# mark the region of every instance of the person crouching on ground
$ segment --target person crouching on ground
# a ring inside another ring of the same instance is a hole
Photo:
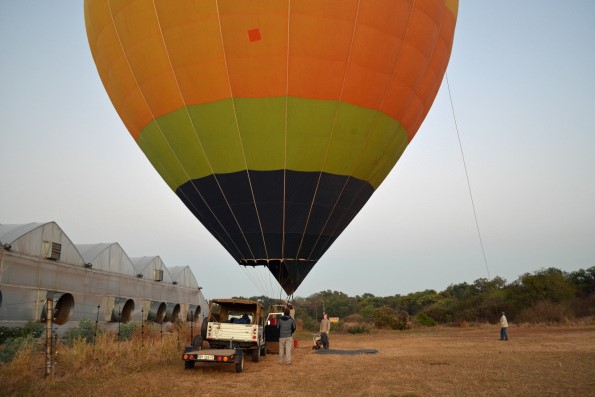
[[[328,314],[324,313],[322,321],[321,319],[320,328],[321,340],[323,348],[323,349],[328,350],[329,348],[329,340],[328,335],[330,332],[330,321],[328,318]]]
[[[285,355],[285,364],[290,365],[292,361],[292,357],[293,341],[292,335],[296,329],[296,325],[294,321],[290,316],[290,309],[286,307],[284,310],[284,314],[279,320],[277,324],[277,328],[279,329],[279,350],[278,363],[283,365],[283,359]]]

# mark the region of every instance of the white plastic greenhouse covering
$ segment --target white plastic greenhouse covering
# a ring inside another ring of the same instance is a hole
[[[175,267],[176,278],[170,275],[170,271],[158,256],[130,258],[118,243],[106,243],[74,245],[70,239],[55,222],[22,224],[0,224],[0,325],[17,326],[29,321],[44,321],[46,316],[45,304],[48,298],[52,297],[54,301],[53,321],[60,326],[80,320],[97,320],[104,322],[153,321],[158,323],[181,321],[200,321],[207,309],[207,303],[189,267]]]
[[[191,288],[199,288],[197,281],[191,269],[187,266],[176,266],[169,269],[173,281],[178,283],[180,285]]]
[[[98,244],[77,244],[75,245],[86,263],[91,263],[93,268],[115,273],[124,274],[131,276],[135,276],[135,269],[131,260],[118,243],[100,243]]]
[[[170,275],[170,272],[159,256],[145,256],[143,257],[135,257],[131,258],[137,276],[151,279],[155,281],[161,281],[167,283],[172,283],[172,279]]]

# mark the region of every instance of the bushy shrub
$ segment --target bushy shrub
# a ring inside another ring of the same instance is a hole
[[[376,310],[375,313],[374,323],[377,328],[385,328],[397,330],[404,330],[410,328],[409,320],[407,312],[401,311],[397,314],[392,308],[388,306],[384,306]]]
[[[454,320],[454,316],[456,301],[454,298],[448,297],[441,300],[425,308],[423,312],[430,317],[436,321],[440,323],[446,323],[450,322]]]
[[[83,340],[88,343],[93,343],[95,340],[95,325],[92,321],[88,320],[80,320],[78,326],[68,329],[64,335],[63,339],[68,345],[72,345],[76,340]],[[99,328],[97,331],[99,335],[101,330]]]
[[[532,306],[521,311],[516,319],[520,322],[535,323],[565,323],[569,321],[569,311],[566,305],[554,303],[547,301],[541,301]]]
[[[571,303],[571,307],[572,311],[576,317],[584,317],[595,316],[595,292],[589,295],[581,298],[574,299]]]
[[[430,327],[436,326],[436,321],[425,313],[421,312],[417,314],[415,318],[416,318],[417,323],[423,326]]]
[[[366,334],[370,332],[370,330],[364,325],[357,325],[355,326],[351,326],[348,328],[348,332],[351,334]]]
[[[38,338],[44,334],[46,325],[44,324],[46,323],[32,321],[28,321],[23,328],[28,336],[32,334],[33,338]]]
[[[8,339],[22,338],[23,337],[31,336],[34,338],[39,338],[43,333],[46,324],[39,322],[35,322],[29,321],[22,327],[0,327],[0,344],[4,344]]]
[[[397,327],[393,329],[403,330],[410,329],[411,325],[409,315],[406,311],[402,310],[401,310],[396,313],[397,323]]]
[[[320,327],[319,322],[309,317],[303,319],[303,329],[309,331],[313,332],[317,332],[318,331]]]
[[[127,323],[124,323],[120,324],[119,335],[118,333],[119,340],[131,340],[133,336],[135,330],[137,326],[137,323],[131,322]]]
[[[365,306],[358,309],[358,314],[362,316],[363,320],[364,321],[368,322],[372,322],[374,319],[374,314],[376,309],[372,306]]]
[[[35,344],[34,341],[33,335],[26,335],[28,336],[18,337],[4,340],[4,347],[0,351],[0,362],[5,363],[11,362],[16,355],[21,349],[26,348],[33,348]]]
[[[0,327],[0,344],[4,344],[8,340],[18,338],[22,336],[22,328],[18,327]]]
[[[345,323],[360,323],[364,321],[364,319],[362,315],[357,313],[349,315],[345,319]]]
[[[394,312],[389,306],[385,306],[378,309],[376,309],[374,317],[374,323],[377,328],[387,328],[391,329],[393,325],[395,320]]]

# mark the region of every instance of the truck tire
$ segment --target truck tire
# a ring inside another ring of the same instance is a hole
[[[263,357],[267,355],[267,351],[266,344],[262,346],[260,350],[261,350],[261,356],[263,356]]]
[[[244,368],[244,354],[241,354],[237,360],[237,361],[235,364],[235,369],[236,373],[240,373],[243,372]]]
[[[207,334],[208,322],[207,318],[204,318],[201,327],[201,331],[200,335],[201,335],[203,340],[206,339]]]
[[[260,347],[257,346],[256,348],[251,351],[252,355],[252,361],[254,362],[258,362],[260,361],[261,351]]]
[[[201,350],[202,348],[202,342],[203,338],[199,335],[197,335],[193,337],[192,341],[192,345],[195,349],[196,350]]]
[[[193,361],[185,361],[185,369],[188,370],[194,368],[195,362]]]

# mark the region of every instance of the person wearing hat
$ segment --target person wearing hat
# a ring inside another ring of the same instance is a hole
[[[501,329],[500,336],[500,340],[504,341],[508,341],[507,331],[508,325],[507,319],[504,312],[501,313],[500,321]]]

